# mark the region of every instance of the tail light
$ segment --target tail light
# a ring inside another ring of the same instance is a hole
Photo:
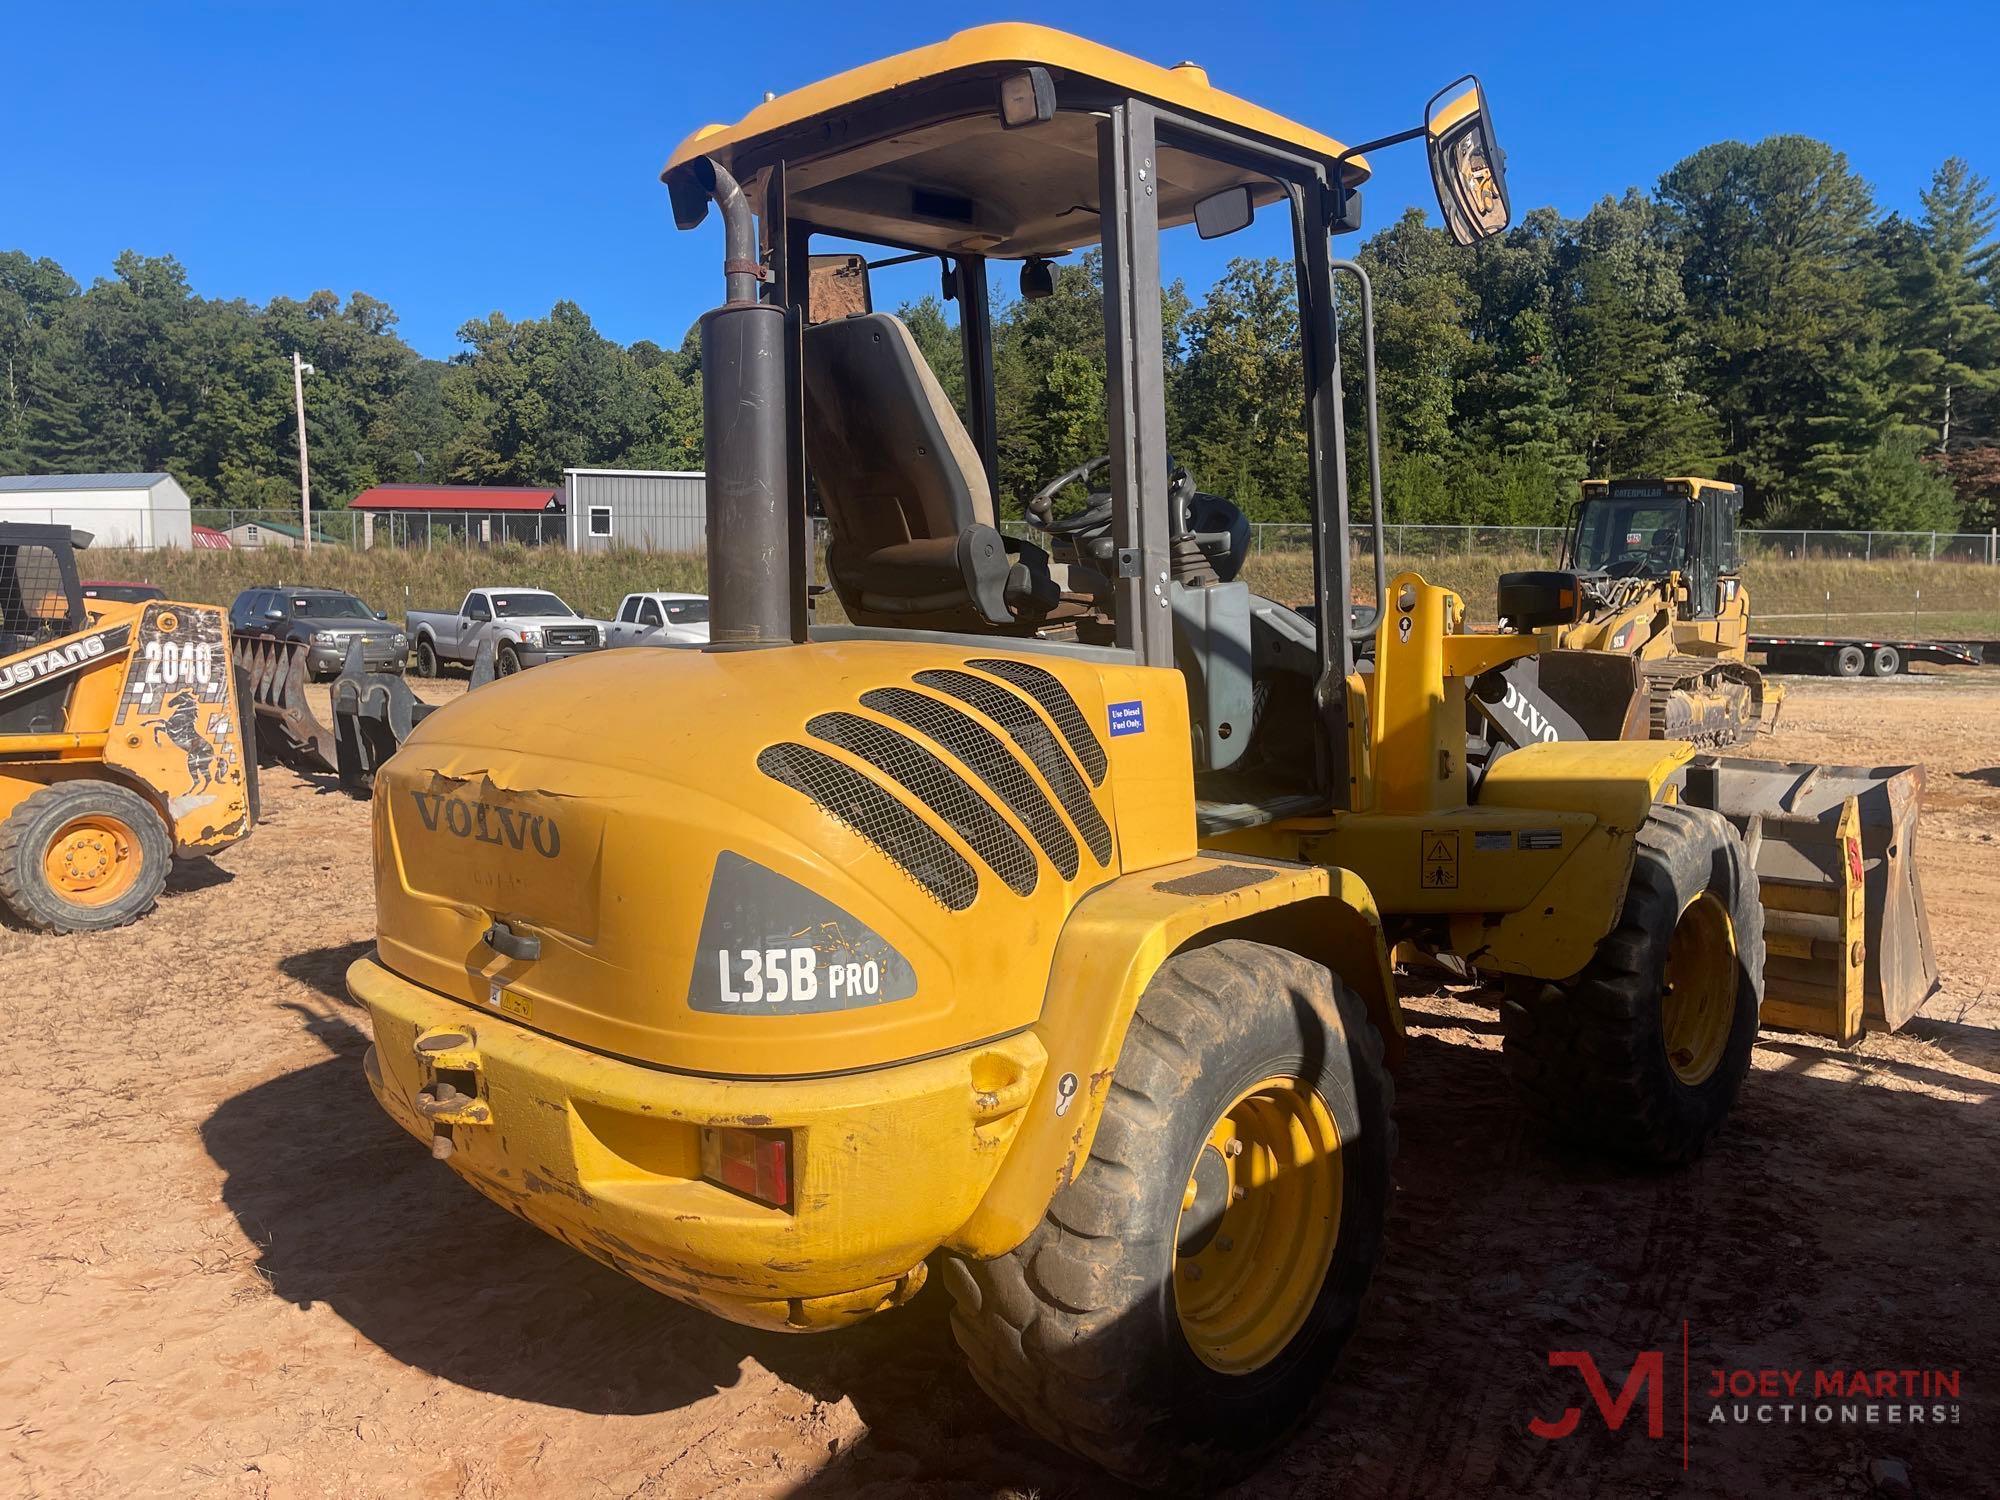
[[[735,1128],[704,1128],[701,1132],[702,1168],[704,1179],[768,1205],[788,1210],[792,1208],[792,1141],[790,1131]]]

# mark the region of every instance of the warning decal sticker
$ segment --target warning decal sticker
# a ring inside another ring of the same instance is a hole
[[[1420,885],[1427,889],[1454,889],[1458,887],[1459,834],[1458,830],[1423,830],[1420,836]]]

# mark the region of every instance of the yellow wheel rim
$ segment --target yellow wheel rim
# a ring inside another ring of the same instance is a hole
[[[1302,1326],[1316,1300],[1333,1258],[1341,1212],[1343,1174],[1339,1132],[1329,1108],[1316,1090],[1295,1079],[1269,1077],[1238,1096],[1213,1126],[1184,1191],[1174,1266],[1174,1288],[1181,1327],[1193,1351],[1210,1367],[1228,1374],[1246,1374],[1276,1358]]]
[[[43,860],[45,878],[55,892],[72,903],[85,906],[103,906],[116,900],[135,885],[143,858],[136,834],[123,820],[106,813],[90,813],[70,821],[59,830],[46,849]]]
[[[1698,1086],[1714,1073],[1727,1047],[1736,1009],[1737,955],[1733,922],[1721,901],[1704,890],[1683,909],[1670,942],[1661,994],[1664,1043],[1670,1063],[1681,1083]]]

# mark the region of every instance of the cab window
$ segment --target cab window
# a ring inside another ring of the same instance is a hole
[[[657,627],[663,623],[659,603],[649,597],[641,605],[638,622],[644,627]]]
[[[622,605],[618,618],[621,623],[637,623],[639,616],[639,607],[640,601],[638,596],[627,596]]]

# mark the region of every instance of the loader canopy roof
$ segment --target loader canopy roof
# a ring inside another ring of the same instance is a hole
[[[1011,23],[980,27],[769,100],[732,126],[703,126],[678,147],[664,170],[681,228],[693,228],[707,209],[699,162],[712,157],[747,185],[779,159],[786,163],[791,211],[825,231],[921,249],[1011,258],[1059,254],[1099,241],[1097,121],[1092,112],[1128,97],[1144,98],[1329,165],[1344,152],[1341,143],[1211,86],[1203,69],[1189,62],[1166,69],[1049,28]],[[1257,171],[1162,145],[1158,153],[1158,217],[1161,228],[1192,221],[1196,201],[1229,186],[1246,184],[1259,204],[1278,201],[1282,189]],[[1058,98],[1054,119],[1010,130],[1000,118],[1000,84],[1030,67],[1046,68]],[[1342,168],[1349,186],[1366,179],[1366,163],[1352,156]]]

